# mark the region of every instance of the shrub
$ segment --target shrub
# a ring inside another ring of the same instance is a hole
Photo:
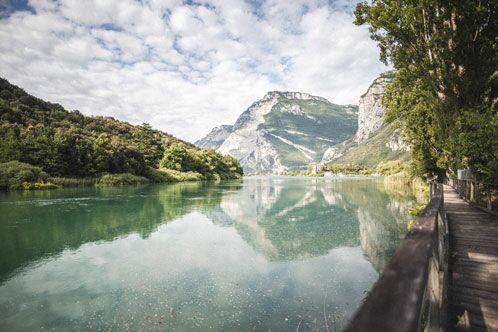
[[[90,186],[95,184],[97,179],[93,178],[78,178],[56,177],[52,177],[47,180],[52,183],[59,186],[64,187],[71,187],[86,186]]]
[[[120,173],[118,174],[104,174],[97,180],[96,185],[99,186],[108,186],[129,185],[133,185],[146,183],[151,182],[147,178],[134,175],[130,173]]]
[[[22,185],[23,189],[28,190],[32,190],[37,189],[37,190],[56,189],[61,188],[61,187],[53,183],[49,182],[38,182],[32,183],[28,182],[24,182]]]
[[[171,180],[170,182],[192,181],[199,181],[204,180],[204,177],[199,173],[191,171],[186,172],[182,172],[170,169],[162,168],[157,172],[160,172],[164,174]]]
[[[376,171],[379,175],[388,176],[405,172],[408,170],[408,165],[402,161],[400,160],[394,160],[392,161],[381,162],[376,166]]]
[[[334,164],[329,164],[323,167],[321,171],[329,171],[335,174],[352,175],[370,175],[372,174],[372,170],[365,166],[361,165],[353,164],[355,163],[344,164],[332,163]]]
[[[0,163],[0,189],[6,190],[25,189],[46,189],[57,188],[57,186],[49,182],[47,182],[48,176],[40,167],[34,166],[29,164],[16,161],[10,161],[5,163]]]

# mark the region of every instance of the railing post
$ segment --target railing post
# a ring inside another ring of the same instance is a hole
[[[486,187],[487,203],[487,209],[491,211],[492,211],[491,196],[491,192],[488,184]]]
[[[476,202],[477,206],[480,206],[480,183],[476,181],[475,183],[476,187],[475,198],[476,198]]]

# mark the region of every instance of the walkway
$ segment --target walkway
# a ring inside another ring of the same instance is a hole
[[[452,187],[445,186],[444,192],[445,208],[448,217],[450,240],[449,244],[450,252],[448,304],[449,331],[457,330],[462,331],[498,331],[498,218],[481,210],[471,206],[459,197]]]

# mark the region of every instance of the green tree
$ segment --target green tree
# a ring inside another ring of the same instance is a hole
[[[184,143],[173,143],[166,149],[160,163],[161,167],[175,170],[180,171],[188,171],[192,170],[193,163],[193,159]]]
[[[93,141],[93,161],[95,168],[97,172],[111,172],[115,166],[113,163],[113,158],[114,150],[109,135],[106,133],[102,133]]]
[[[20,144],[19,140],[20,132],[20,128],[17,124],[4,123],[0,125],[0,162],[5,162],[13,160],[19,160],[21,157]]]
[[[474,135],[473,131],[489,130],[484,126],[476,125],[476,121],[482,124],[486,121],[497,122],[496,96],[498,53],[496,38],[498,34],[498,2],[492,1],[462,0],[458,1],[418,0],[374,0],[369,3],[365,2],[357,4],[355,24],[369,24],[372,39],[378,42],[381,60],[394,66],[396,70],[392,84],[387,89],[383,101],[386,107],[386,119],[403,128],[405,137],[412,148],[416,172],[424,175],[441,174],[456,167],[471,166],[482,177],[498,163],[496,145],[496,138],[483,133]],[[480,138],[479,144],[489,153],[483,154],[481,150],[469,149],[469,139]]]
[[[157,131],[153,130],[151,126],[145,122],[141,126],[137,126],[133,134],[135,141],[136,150],[142,153],[148,166],[153,167],[158,167],[164,152],[163,146],[161,142],[161,135]]]

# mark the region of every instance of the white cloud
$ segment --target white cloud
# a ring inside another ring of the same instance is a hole
[[[200,138],[214,126],[224,123],[233,123],[240,113],[270,90],[302,91],[325,97],[335,103],[357,103],[359,97],[378,74],[386,69],[378,60],[378,51],[364,27],[354,26],[352,12],[355,2],[343,0],[330,4],[323,0],[307,1],[268,0],[257,6],[241,0],[209,0],[187,5],[181,1],[67,0],[52,1],[30,0],[31,11],[18,11],[0,20],[0,75],[35,95],[87,114],[101,114],[136,123],[148,122],[155,127],[190,141]]]

